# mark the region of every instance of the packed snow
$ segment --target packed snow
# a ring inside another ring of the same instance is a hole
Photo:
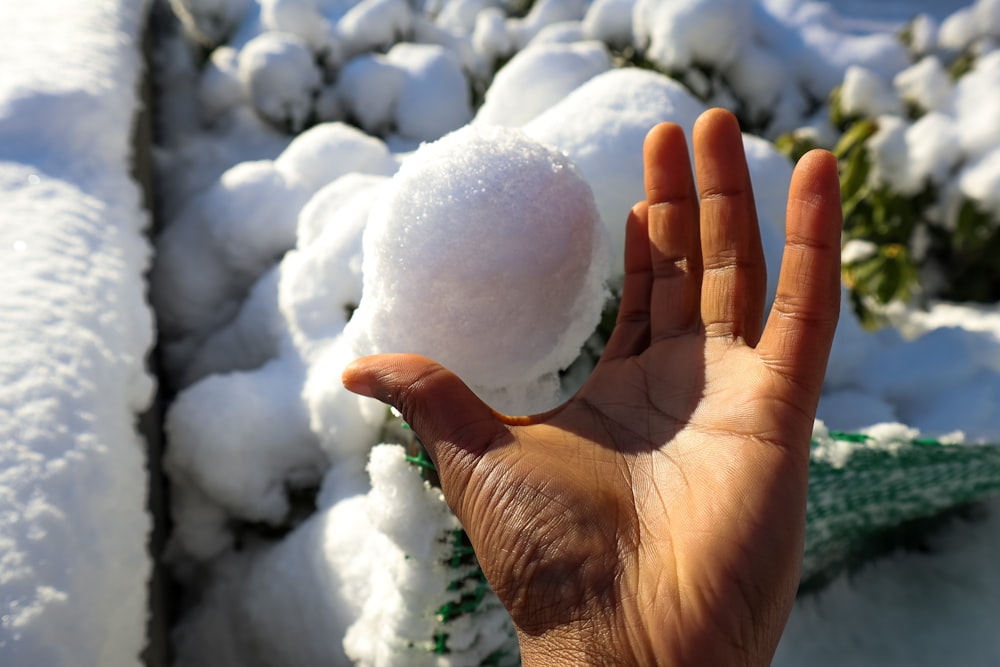
[[[416,351],[448,363],[499,409],[527,413],[553,406],[588,374],[599,346],[593,334],[608,296],[620,286],[625,214],[642,195],[641,139],[656,122],[672,119],[687,130],[707,105],[727,105],[741,115],[772,290],[779,270],[790,163],[769,141],[796,129],[829,146],[838,138],[823,103],[836,85],[843,113],[880,119],[870,143],[872,180],[907,195],[937,185],[942,225],[964,196],[1000,217],[1000,51],[1000,5],[993,0],[942,9],[914,24],[909,49],[891,34],[911,12],[899,2],[896,15],[846,2],[844,15],[828,5],[797,0],[700,0],[680,6],[653,0],[537,0],[523,16],[498,0],[169,0],[178,23],[162,24],[154,58],[161,123],[156,151],[163,230],[156,237],[149,296],[157,311],[167,390],[176,393],[165,420],[174,530],[166,555],[185,594],[173,642],[176,665],[455,665],[517,659],[510,621],[455,541],[457,522],[399,445],[410,437],[385,407],[342,388],[339,373],[352,358],[375,351]],[[136,187],[128,178],[128,137],[144,11],[134,3],[46,1],[0,13],[0,34],[18,56],[0,77],[0,204],[14,224],[0,228],[3,326],[0,397],[6,420],[0,447],[0,662],[14,665],[135,664],[144,641],[146,514],[144,461],[134,422],[153,391],[142,363],[153,335],[140,277],[150,261]],[[979,520],[955,524],[930,538],[930,553],[897,553],[798,601],[774,664],[937,665],[959,656],[965,665],[993,665],[1000,659],[994,626],[1000,582],[995,560],[1000,503],[991,501]],[[993,306],[934,303],[927,312],[899,306],[885,312],[892,326],[875,333],[862,329],[846,298],[818,416],[832,429],[854,430],[900,422],[929,436],[1000,443],[1000,321]],[[946,70],[948,53],[972,44],[976,57],[970,72],[954,83]],[[874,249],[857,239],[845,246],[845,260],[863,261]]]
[[[599,218],[589,185],[565,155],[528,138],[523,132],[486,125],[464,128],[423,147],[406,159],[369,216],[364,235],[364,293],[347,329],[357,354],[399,351],[419,353],[439,360],[474,387],[491,390],[543,383],[558,386],[555,374],[569,366],[599,322],[606,295],[609,252],[607,234]],[[556,406],[556,395],[549,405],[497,405],[500,410],[517,413],[539,412]]]
[[[145,16],[144,3],[83,3],[54,0],[48,2],[0,6],[0,40],[5,51],[0,63],[0,325],[0,663],[7,665],[138,665],[146,641],[147,581],[152,568],[146,545],[152,521],[145,511],[147,490],[145,445],[136,428],[138,416],[151,402],[154,384],[143,363],[154,337],[151,311],[145,302],[142,278],[152,251],[143,234],[147,221],[137,184],[129,177],[131,127],[140,73],[139,40]]]

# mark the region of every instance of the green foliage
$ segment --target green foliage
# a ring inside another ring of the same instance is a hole
[[[790,158],[791,162],[796,162],[809,151],[819,147],[809,136],[799,132],[791,132],[780,136],[775,141],[775,145],[777,149]]]
[[[856,313],[868,327],[881,325],[883,307],[893,302],[908,302],[929,296],[958,301],[994,302],[1000,299],[1000,220],[970,200],[963,200],[956,213],[946,217],[942,215],[943,203],[940,190],[929,182],[916,194],[901,194],[872,176],[872,159],[869,142],[879,129],[876,119],[850,116],[842,111],[839,87],[830,96],[830,121],[842,134],[832,151],[839,160],[844,224],[843,241],[862,240],[875,244],[875,252],[843,264],[843,278]],[[790,133],[777,139],[775,145],[795,162],[815,145],[805,134]],[[925,277],[932,271],[938,280],[933,293],[927,293]],[[913,120],[925,112],[910,104],[907,115]]]
[[[843,265],[843,278],[850,291],[855,311],[868,326],[878,325],[878,315],[869,305],[869,298],[880,306],[895,301],[910,301],[919,291],[919,268],[909,248],[916,226],[925,222],[925,211],[935,200],[935,194],[929,187],[914,197],[900,195],[885,186],[874,186],[870,177],[871,163],[867,142],[879,128],[873,119],[861,119],[848,126],[834,150],[840,164],[845,241],[856,239],[874,242],[878,249],[871,256]]]
[[[863,118],[849,127],[834,150],[840,162],[845,241],[859,239],[875,243],[879,248],[874,255],[843,266],[844,280],[851,293],[856,312],[870,326],[878,324],[878,315],[868,304],[886,305],[894,301],[909,302],[924,292],[921,280],[925,266],[934,266],[941,274],[943,284],[934,296],[951,300],[992,302],[1000,299],[1000,267],[994,259],[1000,255],[1000,232],[996,220],[972,201],[963,200],[952,229],[946,229],[931,213],[939,203],[939,192],[930,183],[914,195],[899,194],[886,185],[874,184],[870,178],[871,160],[867,143],[877,129],[877,122]],[[926,236],[926,248],[916,256],[913,250],[918,233]]]
[[[996,262],[1000,254],[1000,221],[980,208],[974,201],[965,199],[960,206],[954,231],[931,228],[934,252],[935,266],[944,271],[947,278],[939,296],[953,301],[972,301],[990,303],[1000,300],[1000,263]]]
[[[964,50],[951,64],[948,71],[953,80],[957,81],[970,71],[971,71],[975,63],[975,54],[970,50]]]
[[[449,532],[441,538],[448,546],[448,555],[443,563],[453,575],[447,589],[452,598],[433,612],[440,624],[428,646],[429,650],[440,657],[451,654],[449,624],[458,619],[479,614],[499,604],[494,595],[479,565],[474,550],[466,532],[460,527]],[[383,427],[382,440],[388,442],[396,442],[407,449],[406,461],[418,469],[425,482],[440,488],[440,480],[435,465],[428,455],[419,438],[395,410],[389,409]],[[490,654],[479,664],[483,667],[513,667],[521,663],[516,648],[516,638],[511,627],[508,645]]]

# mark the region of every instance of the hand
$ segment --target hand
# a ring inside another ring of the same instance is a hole
[[[776,297],[766,325],[762,327],[766,276],[751,187],[738,124],[732,115],[716,108],[698,119],[693,135],[700,201],[691,175],[683,131],[667,122],[650,131],[644,146],[646,200],[632,209],[627,226],[623,296],[616,328],[593,375],[571,401],[544,415],[513,417],[496,414],[447,369],[417,355],[378,355],[357,360],[343,372],[347,388],[394,405],[419,435],[438,468],[445,498],[468,532],[483,571],[516,624],[524,665],[769,665],[793,602],[802,561],[810,435],[839,309],[840,203],[836,161],[831,154],[816,150],[802,158],[795,171],[789,193],[785,252]]]

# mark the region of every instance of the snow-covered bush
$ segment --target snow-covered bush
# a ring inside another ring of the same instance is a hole
[[[817,143],[830,145],[841,159],[845,225],[844,275],[857,311],[873,323],[888,302],[935,298],[992,302],[1000,297],[1000,276],[994,259],[1000,248],[1000,136],[995,119],[1000,117],[1000,97],[996,93],[1000,75],[999,28],[995,1],[983,0],[948,17],[938,28],[926,15],[913,20],[903,36],[911,51],[911,64],[890,77],[861,66],[848,67],[842,83],[831,95],[830,122],[843,133],[835,147],[812,131],[797,133],[804,145],[795,146],[796,134],[784,140],[792,152]]]

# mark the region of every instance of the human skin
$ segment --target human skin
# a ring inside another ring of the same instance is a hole
[[[798,162],[789,190],[784,257],[774,304],[764,325],[766,270],[738,122],[730,113],[715,108],[700,116],[692,132],[698,193],[690,169],[683,130],[665,122],[650,130],[644,146],[646,200],[633,207],[627,222],[623,296],[615,330],[591,377],[571,400],[546,414],[514,418],[492,411],[453,373],[418,355],[375,355],[353,362],[342,374],[347,388],[395,406],[419,436],[438,469],[445,498],[466,529],[486,577],[515,622],[524,665],[769,665],[793,603],[802,562],[810,436],[839,310],[841,211],[836,159],[825,151],[812,151]]]

